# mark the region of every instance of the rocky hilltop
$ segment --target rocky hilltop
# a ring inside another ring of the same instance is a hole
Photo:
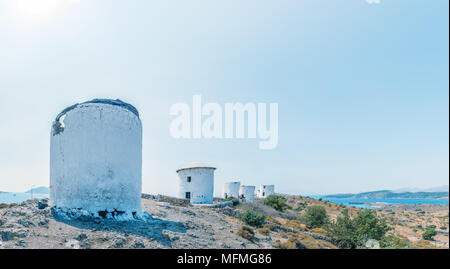
[[[142,199],[142,207],[146,217],[128,221],[120,221],[99,217],[91,218],[81,214],[74,214],[70,217],[48,207],[48,200],[32,200],[17,204],[0,204],[0,248],[42,248],[46,249],[63,248],[87,249],[92,248],[166,248],[193,249],[197,248],[234,249],[249,248],[253,249],[270,248],[337,248],[330,235],[322,228],[309,229],[297,219],[310,206],[323,206],[332,221],[346,209],[352,216],[363,210],[305,197],[283,195],[289,207],[282,212],[264,204],[262,200],[257,200],[253,203],[242,203],[238,204],[216,198],[213,206],[193,206],[186,200],[163,196],[144,195]],[[421,208],[419,212],[417,207],[409,208],[397,207],[377,211],[377,215],[389,221],[395,228],[396,233],[403,233],[412,240],[420,242],[420,238],[413,230],[415,223],[411,223],[411,229],[404,225],[412,216],[409,212],[425,215],[424,222],[430,223],[432,216],[436,221],[435,226],[448,225],[448,206],[433,206]],[[256,227],[247,227],[238,216],[239,212],[257,212],[266,216],[265,223]],[[433,245],[414,245],[421,247],[448,247],[448,234],[439,234],[439,241]]]
[[[231,202],[217,203],[213,206],[192,206],[185,200],[162,196],[143,195],[142,203],[143,209],[152,216],[147,220],[119,221],[99,218],[87,220],[80,216],[73,219],[68,219],[55,213],[47,204],[48,200],[32,200],[19,204],[3,205],[0,211],[0,248],[42,248],[46,249],[61,248],[217,248],[225,249],[230,248],[236,249],[245,248],[273,248],[274,244],[283,240],[278,232],[271,232],[267,234],[255,233],[255,238],[248,240],[237,234],[243,223],[235,217],[239,209],[233,207]],[[329,242],[304,235],[327,248],[333,247]],[[320,234],[315,236],[320,239]],[[271,211],[270,207],[265,209]]]

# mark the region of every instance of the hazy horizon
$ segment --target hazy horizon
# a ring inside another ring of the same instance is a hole
[[[435,186],[423,189],[424,188],[418,188],[410,187],[403,189],[388,189],[370,190],[354,192],[352,193],[360,193],[378,191],[387,190],[395,192],[449,192],[449,185],[443,185],[441,186]],[[280,193],[294,195],[319,196],[322,195],[341,194],[345,194],[343,193],[304,193],[292,191],[289,192],[277,192]],[[0,189],[0,193],[2,191],[6,192],[15,193],[25,193],[31,190],[31,189],[29,189],[22,191],[18,191],[14,192]],[[222,186],[219,186],[220,190],[216,190],[215,193],[214,197],[219,197],[220,191]],[[32,189],[36,189],[44,187],[49,189],[49,186],[36,186],[38,187],[33,187]],[[160,194],[163,195],[165,194],[159,193],[146,193],[149,194],[156,195]],[[440,190],[429,190],[436,188],[437,188]],[[215,190],[219,187],[215,185]],[[147,192],[142,192],[145,193]]]

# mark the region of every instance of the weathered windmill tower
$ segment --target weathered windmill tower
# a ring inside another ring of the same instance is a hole
[[[178,176],[179,176],[177,184],[177,198],[189,199],[191,204],[213,204],[214,180],[214,172],[216,168],[200,163],[193,163],[177,170]]]
[[[223,186],[222,197],[226,199],[230,197],[239,198],[239,194],[240,182],[227,182],[226,184],[225,182]]]
[[[141,212],[141,177],[142,155],[142,125],[136,108],[119,100],[95,99],[90,101],[68,107],[57,116],[53,124],[51,133],[50,160],[50,199],[51,205],[58,208],[81,209],[98,216],[107,217],[119,215],[132,216]]]
[[[265,198],[271,195],[275,194],[274,187],[274,185],[260,185],[259,191],[258,189],[257,192],[257,197],[260,198]]]
[[[254,200],[255,190],[255,186],[251,186],[241,185],[239,191],[239,197],[240,201],[245,202],[253,202]]]

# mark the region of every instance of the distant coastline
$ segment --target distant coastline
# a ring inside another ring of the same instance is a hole
[[[395,192],[388,190],[382,190],[378,191],[367,192],[354,194],[340,194],[328,195],[322,196],[322,198],[331,199],[447,199],[448,201],[449,193],[450,192]]]
[[[322,200],[337,204],[359,208],[370,209],[378,209],[386,206],[403,204],[414,205],[421,205],[425,204],[436,205],[449,205],[449,199],[434,199],[400,198],[377,199],[351,198],[336,198],[316,197],[316,199],[322,199]]]
[[[378,191],[350,194],[317,195],[309,197],[328,201],[334,203],[360,208],[375,209],[394,204],[424,204],[447,205],[449,204],[449,192],[396,192],[388,190],[382,190]],[[0,203],[19,203],[33,198],[34,199],[48,198],[50,189],[47,187],[43,186],[34,188],[22,193],[0,191]]]
[[[25,192],[26,193],[44,194],[49,194],[50,190],[49,187],[42,186],[42,187],[33,188]]]
[[[10,192],[0,191],[0,204],[4,203],[5,204],[19,203],[32,199],[37,199],[48,198],[49,196],[49,188],[44,186],[39,187],[33,188],[25,192]]]

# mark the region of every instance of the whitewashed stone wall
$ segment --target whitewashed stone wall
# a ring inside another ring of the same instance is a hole
[[[214,180],[214,172],[215,168],[199,165],[192,165],[189,167],[180,169],[177,171],[178,175],[177,190],[177,198],[186,199],[186,193],[190,193],[190,204],[213,204]],[[188,179],[190,176],[190,180]]]
[[[114,212],[127,215],[139,214],[141,210],[142,125],[136,109],[131,106],[118,100],[94,100],[89,102],[78,104],[67,109],[60,114],[55,121],[52,128],[50,152],[50,199],[51,205],[59,208],[80,209],[91,214],[105,213],[114,215]]]
[[[239,197],[241,201],[245,201],[250,202],[254,201],[255,190],[255,186],[251,186],[241,185],[239,191]]]
[[[260,187],[258,191],[257,192],[257,196],[260,198],[265,198],[271,195],[275,194],[274,187],[274,185],[260,185]]]
[[[239,194],[240,182],[228,182],[223,184],[222,197],[224,198],[233,197],[238,198],[239,196]]]

